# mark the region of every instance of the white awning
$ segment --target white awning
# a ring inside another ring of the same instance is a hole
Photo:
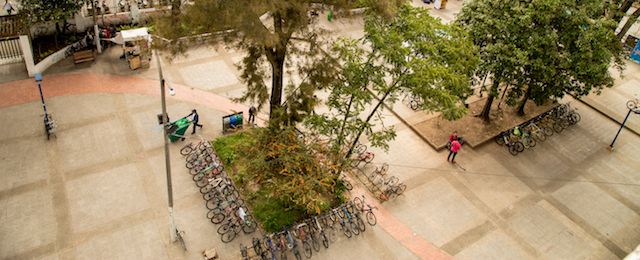
[[[122,44],[125,42],[140,40],[149,40],[150,38],[148,33],[148,29],[147,27],[144,27],[140,28],[120,31],[116,36],[110,40],[118,44]]]

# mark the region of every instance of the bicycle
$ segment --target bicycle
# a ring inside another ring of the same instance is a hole
[[[629,100],[626,104],[627,108],[631,110],[635,110],[640,108],[640,102],[638,98],[633,99],[635,100]]]
[[[211,219],[212,218],[219,213],[223,212],[225,208],[230,207],[232,207],[232,203],[233,204],[237,206],[241,206],[244,205],[244,200],[240,198],[236,198],[235,200],[231,200],[221,201],[211,200],[207,201],[207,207],[210,211],[207,214],[207,218]]]
[[[383,201],[387,200],[391,195],[396,196],[401,195],[406,189],[408,187],[401,182],[396,185],[389,185],[389,186],[385,191],[380,194],[380,200]]]
[[[359,235],[361,230],[363,233],[365,229],[363,221],[357,217],[357,214],[353,214],[354,212],[352,208],[351,211],[351,215],[349,212],[348,208],[353,207],[350,203],[346,203],[348,204],[342,207],[342,211],[338,212],[344,215],[339,216],[343,218],[346,217],[352,230],[352,231],[355,235]]]
[[[183,236],[185,232],[183,231],[179,231],[176,226],[176,230],[175,228],[176,235],[182,246],[185,252],[186,250],[187,252],[187,250],[184,240]]]
[[[363,144],[359,141],[357,141],[355,146],[354,147],[355,152],[360,155],[367,151],[367,146]],[[350,147],[351,146],[353,142],[350,140],[346,140],[345,139],[344,144],[346,147]]]
[[[239,216],[229,219],[228,222],[219,227],[217,231],[221,236],[222,242],[227,243],[231,242],[240,231],[242,231],[246,234],[254,233],[256,225],[252,220],[254,219],[250,215],[246,215],[243,208],[241,206],[238,212]]]
[[[265,236],[263,239],[263,243],[265,246],[265,248],[270,255],[272,260],[277,260],[276,257],[276,247],[272,239],[272,237],[275,235],[273,234],[269,235],[265,235]],[[254,242],[254,248],[256,247],[255,243],[257,239],[258,238],[254,238],[253,244]],[[285,258],[280,257],[282,258],[280,259],[286,259],[286,255]]]
[[[339,208],[335,208],[330,211],[330,215],[329,216],[332,220],[333,222],[338,221],[342,230],[346,237],[351,238],[352,236],[352,232],[348,227],[347,229],[347,224],[345,220],[341,217],[339,215],[337,212],[339,211]]]
[[[538,140],[543,141],[545,141],[547,136],[547,132],[550,132],[549,136],[553,135],[553,129],[549,127],[545,127],[544,131],[536,124],[532,121],[524,128],[528,131],[536,136]]]
[[[341,174],[341,178],[340,178],[342,183],[345,187],[348,190],[352,190],[353,188],[352,184],[347,180],[346,181],[346,176],[345,174]]]
[[[375,155],[375,154],[371,152],[367,152],[364,154],[358,154],[356,158],[354,159],[352,159],[351,164],[350,162],[351,167],[357,167],[360,163],[361,162],[369,163],[374,159]]]
[[[372,226],[376,225],[377,221],[375,214],[373,213],[373,209],[378,209],[377,207],[373,206],[373,207],[369,204],[365,202],[365,197],[363,194],[361,199],[358,197],[354,198],[354,204],[356,208],[357,209],[362,212],[366,212],[366,218],[368,223]],[[368,208],[364,208],[365,204]]]
[[[378,175],[380,176],[384,176],[387,172],[389,168],[389,166],[385,161],[380,168],[376,167],[372,173],[367,176],[370,181],[373,181]]]
[[[43,114],[45,115],[40,115],[44,117],[45,133],[47,137],[47,140],[50,140],[50,135],[52,135],[57,138],[56,126],[55,122],[57,121],[55,119],[54,121],[51,114]]]
[[[303,252],[306,257],[309,258],[312,256],[312,252],[310,243],[307,240],[306,232],[307,233],[309,233],[309,230],[305,231],[303,227],[307,227],[308,230],[308,228],[307,223],[303,223],[298,225],[293,230],[294,236],[298,238],[302,243]],[[317,241],[314,241],[314,239],[312,236],[312,243],[315,243],[314,242],[319,245]]]
[[[524,150],[524,146],[521,142],[517,141],[509,141],[513,139],[511,139],[506,132],[502,132],[493,139],[500,145],[505,145],[507,146],[510,153],[515,156],[515,154],[516,156],[519,152]]]
[[[321,241],[324,247],[327,248],[329,247],[329,239],[328,239],[326,234],[325,233],[325,229],[321,226],[319,221],[318,220],[317,216],[314,216],[315,223],[316,225],[316,229],[319,235]],[[318,251],[317,249],[316,251]]]
[[[519,139],[520,139],[524,146],[524,148],[529,148],[533,147],[537,144],[536,143],[535,139],[531,138],[530,137],[529,133],[525,128],[521,128],[517,126],[514,129],[514,135]]]
[[[297,260],[301,260],[301,256],[299,250],[297,242],[294,240],[289,230],[287,228],[286,233],[286,238],[288,242],[287,248],[288,246],[293,252],[296,259]]]

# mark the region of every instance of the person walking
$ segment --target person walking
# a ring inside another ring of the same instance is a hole
[[[4,7],[6,11],[9,16],[11,15],[11,12],[15,10],[13,6],[12,7],[12,2],[10,0],[6,0],[6,3],[5,1]]]
[[[196,109],[193,109],[191,115],[190,113],[187,117],[194,115],[193,116],[192,120],[193,124],[193,130],[192,134],[195,134],[196,130],[196,127],[198,127],[202,128],[202,125],[198,124],[199,120],[199,115],[197,113]]]
[[[255,120],[256,108],[253,106],[251,106],[249,110],[249,115],[248,122],[252,124],[254,124]]]
[[[451,157],[451,164],[452,163],[456,163],[455,160],[455,158],[461,146],[459,142],[456,140],[455,140],[451,143],[451,147],[449,155],[447,159],[447,162]],[[452,159],[451,156],[453,153],[453,155]]]

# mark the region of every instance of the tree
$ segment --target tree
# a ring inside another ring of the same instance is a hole
[[[602,8],[597,0],[589,0],[578,3],[569,0],[525,1],[516,1],[481,0],[465,3],[459,15],[457,21],[467,29],[480,49],[481,63],[477,72],[481,75],[491,74],[494,83],[491,87],[487,101],[481,114],[485,120],[489,122],[489,113],[493,99],[497,95],[500,82],[511,86],[507,90],[507,104],[519,105],[518,109],[521,114],[528,99],[539,105],[548,100],[561,98],[567,93],[578,97],[603,88],[613,86],[614,79],[609,72],[610,64],[622,71],[624,63],[620,55],[621,49],[613,32],[616,25],[612,20],[601,16]]]
[[[259,108],[269,102],[270,125],[278,126],[289,124],[300,119],[296,115],[300,109],[310,108],[306,104],[312,102],[312,91],[299,92],[295,89],[304,90],[309,87],[313,89],[325,87],[335,76],[337,61],[332,61],[327,53],[318,48],[311,50],[310,45],[324,46],[327,32],[321,28],[310,25],[307,13],[310,9],[322,6],[331,7],[334,17],[349,16],[349,9],[354,8],[356,1],[346,0],[324,0],[318,1],[296,0],[288,1],[274,0],[260,1],[240,0],[236,1],[218,0],[203,0],[184,7],[185,11],[181,16],[181,26],[158,26],[159,34],[163,37],[174,41],[179,36],[209,32],[224,32],[223,36],[213,40],[223,40],[227,46],[244,51],[247,55],[240,64],[241,78],[247,86],[247,90],[239,100],[257,103]],[[382,1],[366,0],[358,3],[370,8],[373,13],[388,15],[402,0],[386,0]],[[284,78],[286,74],[303,79],[304,86],[300,86],[292,81],[285,85]],[[174,33],[183,30],[183,35]],[[283,106],[283,100],[287,100],[286,106]]]
[[[56,25],[56,35],[60,34],[64,31],[67,19],[72,18],[78,11],[82,7],[83,1],[75,0],[22,0],[20,1],[22,20],[27,24],[27,28],[31,25],[52,22]]]
[[[352,41],[344,40],[337,48],[340,58],[344,63],[340,72],[340,79],[330,86],[331,94],[326,103],[334,114],[311,117],[309,126],[316,129],[321,133],[325,133],[334,140],[334,147],[341,147],[344,140],[350,139],[349,148],[343,151],[343,156],[348,157],[362,135],[366,133],[373,145],[386,148],[386,142],[396,136],[392,128],[382,127],[381,131],[374,131],[376,118],[381,122],[380,112],[386,103],[393,104],[401,93],[411,93],[414,97],[424,99],[423,109],[440,112],[444,118],[452,120],[462,117],[466,110],[462,103],[471,92],[471,80],[478,60],[475,47],[465,31],[459,26],[454,24],[448,25],[442,24],[439,19],[429,16],[428,9],[416,8],[404,3],[398,10],[395,16],[389,19],[378,16],[371,16],[365,20],[365,35],[361,43],[371,47],[371,52],[366,52],[358,48],[360,41]],[[363,118],[359,115],[371,104],[371,112]]]

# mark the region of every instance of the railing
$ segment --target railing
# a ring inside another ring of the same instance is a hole
[[[0,60],[15,60],[22,59],[22,51],[20,46],[19,37],[10,37],[6,38],[0,39]]]
[[[5,37],[18,36],[22,30],[22,26],[19,19],[16,15],[11,15],[9,16],[0,16],[0,37]]]

